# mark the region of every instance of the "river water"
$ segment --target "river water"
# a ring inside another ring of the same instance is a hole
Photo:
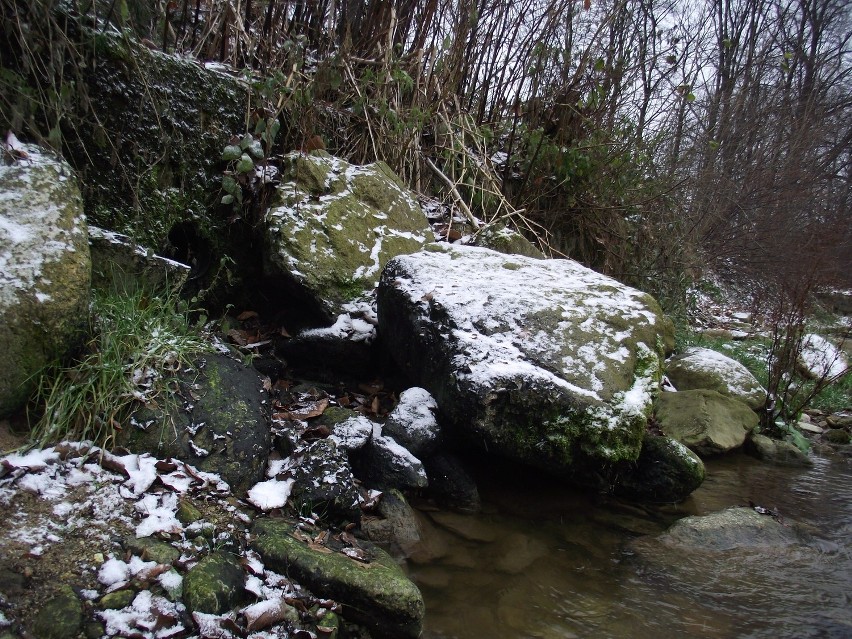
[[[805,470],[774,467],[737,454],[707,461],[708,479],[687,501],[676,506],[642,507],[609,498],[594,496],[499,468],[476,470],[484,505],[481,515],[469,516],[423,509],[418,513],[425,535],[408,560],[409,574],[424,594],[427,611],[424,639],[607,638],[664,639],[668,637],[852,637],[852,460],[815,457],[815,467]],[[649,556],[635,549],[685,515],[712,513],[731,506],[748,506],[750,502],[778,511],[782,523],[791,519],[815,528],[814,543],[781,549],[674,554],[660,547]]]

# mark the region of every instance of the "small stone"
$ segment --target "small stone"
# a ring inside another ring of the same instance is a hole
[[[817,434],[822,434],[824,431],[824,429],[814,424],[808,418],[808,422],[803,420],[798,422],[797,425],[798,429],[802,431]]]
[[[179,559],[181,553],[178,549],[168,543],[151,538],[136,538],[133,534],[124,538],[124,545],[125,549],[129,550],[134,554],[139,556],[146,561],[153,561],[159,564],[172,564]]]
[[[90,621],[85,624],[84,633],[87,639],[99,639],[104,636],[106,631],[105,627],[102,623],[95,621]]]
[[[182,524],[187,525],[200,520],[203,518],[202,512],[190,502],[184,499],[180,499],[178,507],[176,517]]]
[[[317,623],[317,634],[320,639],[337,639],[340,626],[340,619],[336,613],[332,612],[327,612]]]
[[[100,600],[99,604],[101,609],[108,610],[116,610],[124,608],[131,604],[136,595],[135,591],[128,589],[124,589],[105,594]]]
[[[751,434],[744,446],[744,451],[762,461],[781,466],[802,467],[812,466],[813,463],[806,454],[793,444],[785,441],[775,440],[760,434]]]

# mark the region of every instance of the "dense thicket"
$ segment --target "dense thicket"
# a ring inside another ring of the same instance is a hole
[[[274,117],[281,121],[280,147],[302,148],[318,133],[331,151],[355,161],[386,160],[415,188],[443,190],[454,204],[486,221],[501,218],[548,241],[551,247],[677,303],[690,280],[708,266],[748,275],[752,280],[794,290],[850,278],[852,270],[852,48],[852,2],[848,0],[176,0],[2,1],[4,37],[32,41],[32,15],[61,5],[105,27],[129,28],[155,48],[228,63],[253,74],[258,92],[246,124]],[[27,127],[16,82],[3,75],[0,103],[6,126]],[[40,98],[50,106],[43,131],[28,131],[56,143],[65,83]]]

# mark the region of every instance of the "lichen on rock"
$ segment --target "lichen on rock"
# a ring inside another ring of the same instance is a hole
[[[283,174],[289,179],[277,188],[277,198],[267,215],[267,238],[266,269],[269,274],[293,279],[308,290],[318,304],[331,318],[341,313],[344,305],[372,291],[384,265],[391,257],[420,250],[431,235],[427,220],[414,197],[383,162],[362,166],[351,165],[322,151],[316,151],[308,155],[293,153],[286,158],[289,167]]]
[[[28,157],[8,166],[0,164],[0,303],[0,418],[21,407],[36,387],[38,370],[68,352],[85,324],[90,291],[91,266],[86,223],[79,189],[72,171],[66,163],[31,145],[26,145]]]

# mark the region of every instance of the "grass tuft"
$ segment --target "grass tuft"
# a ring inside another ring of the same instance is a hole
[[[180,370],[188,365],[193,355],[208,350],[209,346],[192,327],[185,313],[179,310],[176,298],[170,295],[158,296],[142,290],[126,292],[95,292],[90,315],[90,337],[82,352],[70,366],[52,365],[41,372],[36,402],[40,415],[31,428],[31,440],[40,447],[63,440],[90,440],[105,447],[111,444],[135,407],[142,404],[154,407],[168,401],[170,388]]]

